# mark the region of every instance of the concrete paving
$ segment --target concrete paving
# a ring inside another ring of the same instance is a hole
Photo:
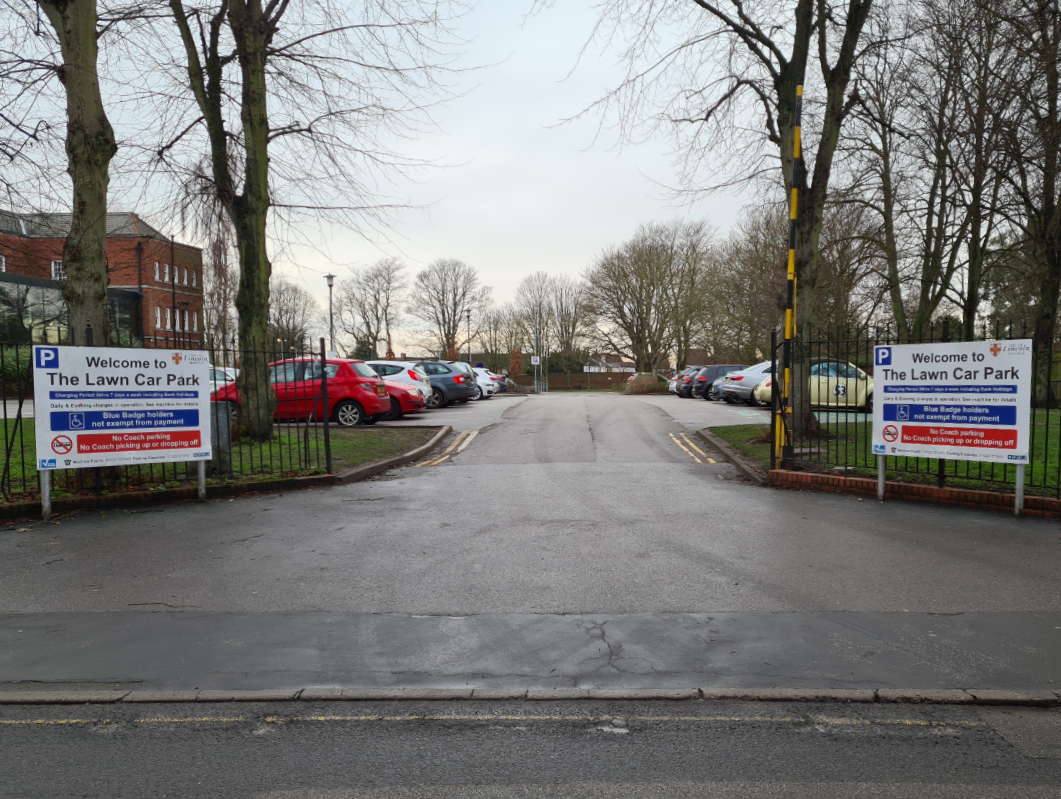
[[[1056,664],[1061,650],[1061,531],[1056,522],[981,512],[752,487],[688,432],[706,425],[702,414],[729,413],[717,404],[661,396],[648,399],[594,393],[501,398],[446,410],[467,442],[430,466],[412,465],[367,482],[324,489],[127,511],[87,512],[0,533],[0,681],[141,681],[154,687],[272,688],[296,685],[540,686],[945,688],[1050,689],[1060,687]]]

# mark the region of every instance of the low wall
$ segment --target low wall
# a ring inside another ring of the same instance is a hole
[[[1013,512],[1015,498],[1014,494],[970,489],[954,488],[886,481],[886,499],[902,499],[908,501]],[[877,497],[877,480],[872,478],[792,471],[778,469],[769,471],[769,485],[777,487],[862,495]],[[1061,518],[1061,500],[1025,494],[1024,515],[1052,518]]]
[[[626,382],[631,373],[595,373],[574,372],[570,373],[548,373],[548,384],[550,389],[568,389],[579,390],[609,388],[618,385],[625,387]],[[532,386],[534,382],[533,374],[514,376],[510,377],[517,385]]]

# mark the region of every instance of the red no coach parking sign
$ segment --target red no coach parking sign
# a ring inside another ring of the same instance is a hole
[[[876,346],[874,356],[874,391],[873,452],[877,455],[923,457],[1025,464],[1028,460],[1032,364],[1032,342],[1028,340],[1007,341],[915,344]]]

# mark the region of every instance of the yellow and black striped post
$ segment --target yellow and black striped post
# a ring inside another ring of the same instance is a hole
[[[783,357],[783,373],[781,383],[781,400],[777,407],[777,418],[775,426],[775,458],[779,459],[783,468],[791,468],[794,464],[793,438],[790,425],[793,413],[792,402],[792,387],[793,343],[796,333],[796,293],[797,283],[795,266],[796,250],[796,228],[798,209],[799,189],[802,181],[803,169],[801,153],[801,119],[803,86],[796,87],[796,97],[793,154],[789,244],[787,270],[787,290],[784,326]]]

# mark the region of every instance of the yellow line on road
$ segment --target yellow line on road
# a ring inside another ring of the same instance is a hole
[[[680,448],[696,462],[701,463],[703,462],[679,440],[673,433],[668,433],[674,442]]]
[[[444,461],[450,454],[467,436],[470,431],[461,431],[445,450],[439,455],[428,459],[415,465],[419,467],[436,465]]]
[[[470,433],[456,450],[454,454],[458,454],[464,451],[471,442],[477,435],[479,431],[470,431]]]
[[[707,462],[713,464],[717,462],[714,459],[710,457],[693,442],[688,436],[689,435],[683,433],[682,437],[689,446],[703,457]]]

